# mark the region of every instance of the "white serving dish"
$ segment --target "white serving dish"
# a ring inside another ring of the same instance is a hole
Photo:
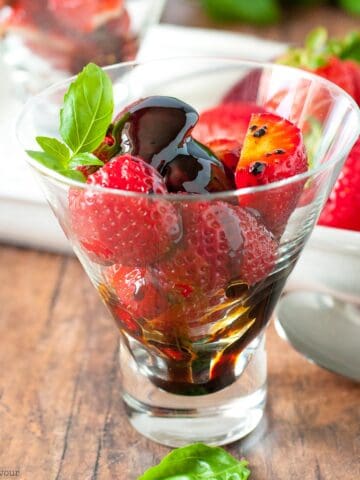
[[[317,226],[314,230],[293,272],[289,277],[286,288],[287,291],[299,290],[320,292],[334,296],[343,301],[352,303],[356,305],[360,305],[360,232]]]

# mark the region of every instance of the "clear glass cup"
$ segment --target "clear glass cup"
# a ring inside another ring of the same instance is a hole
[[[245,97],[294,121],[306,134],[317,103],[313,101],[319,94],[326,105],[316,129],[322,133],[311,153],[313,166],[308,172],[265,186],[204,195],[167,194],[149,196],[83,184],[64,178],[29,159],[45,192],[49,202],[75,252],[118,326],[121,340],[120,357],[123,397],[130,422],[142,434],[163,444],[177,446],[196,441],[220,445],[241,438],[255,428],[264,413],[267,377],[264,332],[285,282],[312,230],[322,207],[359,130],[359,111],[350,97],[335,85],[303,71],[282,66],[212,58],[179,58],[142,63],[127,63],[106,68],[114,84],[116,113],[139,98],[151,95],[176,96],[200,111],[217,104],[232,85],[240,79],[248,82]],[[56,135],[60,106],[68,81],[48,89],[28,102],[17,123],[17,135],[25,149],[35,149],[35,135]],[[277,219],[275,210],[276,235],[264,234],[266,238],[260,249],[254,249],[245,232],[249,214],[259,229],[270,205],[279,205],[283,202],[290,204],[293,211],[290,218]],[[226,246],[215,257],[213,247],[219,248],[219,243],[203,227],[203,222],[189,221],[206,212],[224,227]],[[138,214],[151,209],[150,218],[158,218],[158,228],[152,231],[147,228],[148,217]],[[120,245],[116,241],[125,229],[129,234],[129,243]],[[111,243],[103,227],[110,224],[113,232]],[[170,239],[170,248],[163,245],[163,235]],[[125,280],[131,291],[122,288]],[[190,240],[185,243],[183,229]],[[135,257],[140,264],[134,268]]]
[[[0,34],[5,33],[1,44],[4,62],[8,69],[17,92],[22,97],[37,93],[51,84],[78,72],[88,63],[92,61],[103,66],[135,59],[140,41],[149,26],[159,20],[165,0],[3,0],[0,4]]]

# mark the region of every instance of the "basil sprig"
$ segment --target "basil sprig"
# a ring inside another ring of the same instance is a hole
[[[64,97],[64,102],[60,112],[60,124],[59,131],[63,142],[55,138],[40,136],[35,138],[42,151],[27,150],[28,155],[45,166],[63,175],[76,180],[85,181],[84,175],[77,168],[81,166],[102,166],[103,162],[92,153],[102,143],[113,117],[114,104],[112,84],[108,75],[97,65],[89,63],[71,84]]]
[[[251,471],[247,468],[248,462],[244,460],[239,461],[232,456],[223,449],[218,447],[210,447],[200,443],[196,443],[185,447],[176,449],[166,456],[163,459],[158,465],[151,468],[144,473],[138,480],[248,480]]]

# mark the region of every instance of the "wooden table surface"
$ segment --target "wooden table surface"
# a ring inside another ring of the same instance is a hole
[[[119,390],[118,342],[116,329],[77,261],[73,258],[2,246],[0,252],[0,476],[9,470],[21,480],[135,480],[146,468],[159,461],[169,450],[147,440],[133,430],[126,420]],[[265,417],[257,429],[245,439],[230,446],[229,451],[238,457],[245,456],[250,462],[254,480],[360,480],[360,386],[310,364],[281,339],[271,326],[268,335],[269,365],[269,399]],[[359,21],[329,8],[320,8],[314,11],[292,13],[281,26],[262,29],[234,26],[228,27],[270,38],[300,42],[307,29],[320,23],[328,27],[332,33],[341,34],[359,25]],[[189,25],[215,27],[200,11],[195,1],[169,1],[164,16],[164,21]]]

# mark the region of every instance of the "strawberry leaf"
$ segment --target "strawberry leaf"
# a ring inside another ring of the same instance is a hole
[[[138,480],[168,480],[172,479],[191,480],[228,480],[232,479],[241,480],[248,480],[251,471],[247,468],[248,462],[244,460],[239,461],[232,456],[223,449],[218,447],[210,447],[200,443],[196,443],[185,447],[176,449],[166,456],[163,459],[158,465],[147,470]]]
[[[322,27],[318,27],[310,32],[307,36],[305,41],[306,49],[310,51],[315,52],[321,53],[324,49],[325,48],[328,36],[326,29]]]
[[[58,160],[59,164],[63,166],[67,164],[69,160],[70,156],[70,152],[67,146],[55,138],[51,138],[42,136],[37,136],[36,140],[39,145],[43,150],[54,158]]]
[[[345,60],[354,60],[360,63],[360,31],[351,32],[342,39],[333,38],[329,40],[327,32],[324,28],[320,27],[308,33],[305,43],[305,48],[290,48],[283,56],[278,59],[278,63],[282,63],[288,65],[303,68],[316,69],[325,65],[331,57],[336,57]]]
[[[68,165],[69,165],[70,168],[76,168],[79,166],[85,166],[83,165],[92,166],[103,166],[104,164],[101,160],[91,153],[81,153],[72,157]]]
[[[84,152],[92,152],[98,147],[104,138],[107,130],[112,119],[114,104],[111,80],[108,76],[101,68],[94,64],[89,63],[77,77],[70,86],[64,97],[64,104],[60,112],[60,133],[64,141],[71,149],[74,155]]]
[[[354,60],[360,63],[360,31],[355,31],[349,33],[344,39],[341,46],[339,55],[343,59],[349,59]]]

